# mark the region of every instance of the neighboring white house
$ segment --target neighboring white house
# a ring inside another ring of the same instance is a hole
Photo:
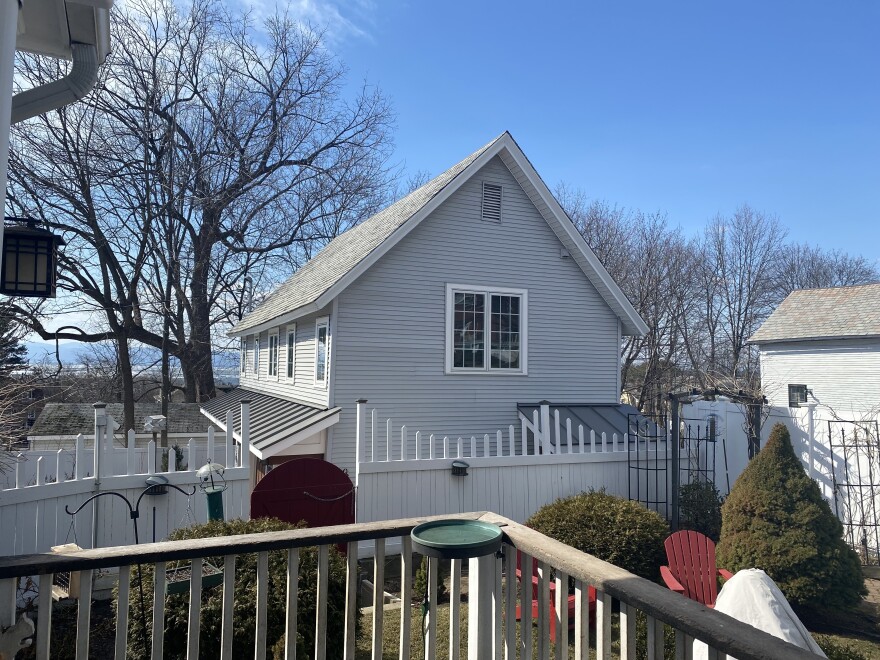
[[[259,460],[276,462],[292,455],[318,455],[353,473],[356,455],[356,400],[365,398],[383,419],[392,418],[395,426],[449,437],[491,434],[521,423],[520,411],[543,400],[569,404],[619,405],[621,337],[645,333],[645,323],[592,252],[509,133],[505,133],[464,160],[378,214],[339,236],[234,327],[231,334],[241,338],[241,388],[203,404],[203,413],[225,429],[226,413],[244,399],[250,400],[250,447]],[[403,444],[408,459],[414,459],[415,448]]]
[[[762,387],[771,407],[793,407],[814,402],[821,417],[848,420],[874,419],[880,411],[880,284],[793,291],[771,315],[749,341],[759,346]]]

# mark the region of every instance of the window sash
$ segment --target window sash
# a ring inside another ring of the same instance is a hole
[[[247,364],[247,343],[246,338],[242,337],[240,340],[240,373],[243,374],[246,372]]]
[[[450,371],[459,372],[478,372],[525,373],[525,291],[460,288],[450,286],[449,291],[450,296],[448,325],[451,335],[447,346]]]
[[[293,330],[289,330],[287,334],[286,354],[287,360],[286,365],[287,379],[294,379],[295,369],[295,327]]]
[[[259,376],[260,354],[260,341],[258,335],[254,341],[253,368],[254,375],[258,377]]]
[[[271,334],[268,338],[268,375],[270,376],[277,377],[278,373],[278,334]]]
[[[327,383],[327,373],[329,366],[329,322],[325,320],[316,321],[315,343],[316,347],[315,352],[315,381],[317,385],[322,385]]]

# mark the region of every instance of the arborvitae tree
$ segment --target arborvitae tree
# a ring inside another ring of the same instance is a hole
[[[722,508],[722,533],[717,549],[718,565],[733,571],[748,568],[762,568],[777,584],[794,607],[800,610],[820,610],[854,605],[865,592],[859,557],[843,540],[841,524],[822,495],[817,484],[806,474],[792,447],[788,428],[778,423],[773,429],[767,443],[738,479]]]

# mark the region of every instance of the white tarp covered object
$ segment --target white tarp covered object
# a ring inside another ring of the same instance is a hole
[[[725,583],[716,600],[715,610],[729,615],[734,618],[822,657],[827,657],[798,618],[780,589],[764,571],[759,569],[747,569],[737,572],[730,580]],[[708,647],[704,642],[694,641],[693,660],[708,660]]]

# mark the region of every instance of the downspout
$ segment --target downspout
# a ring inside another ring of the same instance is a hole
[[[92,45],[73,43],[71,47],[73,62],[69,73],[61,79],[27,90],[13,96],[12,102],[11,125],[80,100],[92,90],[97,80],[98,64],[96,46]]]

